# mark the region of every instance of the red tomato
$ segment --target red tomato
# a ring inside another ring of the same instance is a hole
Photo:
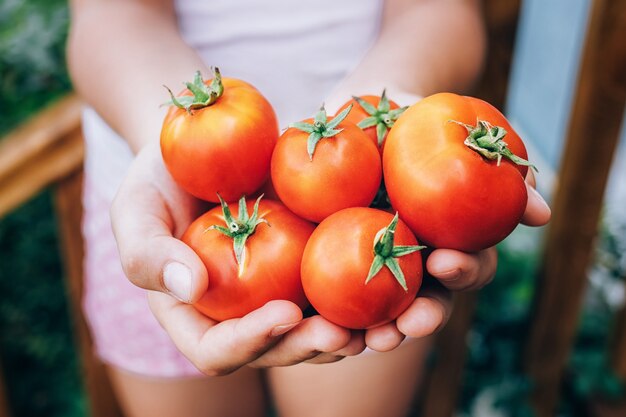
[[[235,79],[221,77],[217,68],[214,80],[203,82],[198,71],[194,83],[187,83],[188,87],[178,98],[172,97],[173,105],[165,117],[161,133],[161,146],[164,162],[175,181],[190,194],[207,201],[218,202],[217,192],[228,201],[233,201],[258,189],[268,177],[272,152],[279,134],[276,116],[269,102],[251,84]],[[189,89],[198,93],[194,95]]]
[[[406,109],[406,107],[400,108],[396,102],[387,99],[385,90],[381,96],[367,95],[353,98],[342,106],[339,111],[340,112],[352,105],[352,109],[348,115],[346,120],[358,125],[377,145],[382,155],[382,150],[384,146],[384,142],[389,132],[398,118]]]
[[[293,212],[304,218],[318,223],[331,214],[344,208],[359,206],[366,207],[371,203],[377,192],[382,176],[381,160],[377,148],[362,130],[352,123],[343,121],[346,112],[336,116],[333,120],[327,121],[326,114],[323,110],[316,116],[316,121],[310,119],[293,125],[280,136],[273,154],[271,164],[271,176],[274,187],[281,201]]]
[[[314,228],[312,224],[294,215],[285,206],[278,202],[267,200],[259,201],[256,210],[251,201],[246,204],[242,197],[238,207],[215,207],[193,222],[181,239],[196,251],[206,266],[209,278],[208,290],[195,305],[198,310],[210,317],[219,321],[242,316],[262,306],[270,300],[281,299],[292,301],[303,309],[308,305],[301,285],[300,272],[301,259],[306,243]],[[243,203],[246,208],[245,215],[241,207]],[[247,235],[246,230],[252,234]]]
[[[526,207],[527,195],[524,180],[528,167],[526,150],[523,143],[502,114],[491,105],[479,99],[447,93],[440,93],[426,98],[409,108],[396,123],[387,140],[383,156],[385,184],[392,204],[420,240],[431,246],[474,252],[494,245],[509,235],[519,222]],[[490,159],[472,148],[479,149],[478,142],[493,148],[507,148],[502,153],[512,153],[516,163],[505,157],[498,158],[497,153],[481,152],[496,159]],[[468,130],[477,124],[479,128],[472,133],[471,147],[465,143],[469,136]]]
[[[315,309],[326,319],[344,327],[358,329],[372,328],[391,321],[398,317],[414,300],[422,280],[422,261],[415,237],[405,224],[389,213],[369,208],[348,208],[327,217],[315,230],[307,243],[302,262],[302,282],[307,297]],[[371,268],[377,256],[379,269]],[[387,228],[389,233],[382,233]]]

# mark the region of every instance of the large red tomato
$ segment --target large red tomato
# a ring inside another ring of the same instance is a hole
[[[422,261],[415,237],[405,224],[389,213],[369,208],[348,208],[327,217],[315,230],[307,243],[302,262],[302,282],[307,297],[315,309],[328,320],[345,327],[357,329],[371,328],[390,322],[399,316],[414,300],[422,280]]]
[[[526,207],[527,195],[524,179],[529,165],[524,144],[501,113],[491,105],[479,99],[447,93],[439,93],[424,99],[409,108],[396,123],[388,136],[383,156],[385,184],[392,204],[420,240],[431,246],[474,252],[494,245],[509,235],[519,222]]]
[[[281,201],[293,212],[306,219],[316,222],[320,222],[329,215],[344,208],[358,206],[367,207],[375,197],[381,180],[382,172],[380,156],[375,145],[362,130],[352,123],[343,120],[350,109],[346,110],[331,120],[327,120],[326,112],[322,109],[315,119],[295,123],[280,136],[272,157],[271,166],[271,176],[274,187]]]
[[[384,143],[389,131],[393,126],[398,118],[406,109],[405,107],[400,108],[398,104],[393,101],[388,99],[384,90],[381,96],[367,95],[356,97],[344,104],[339,111],[340,112],[352,105],[352,109],[346,118],[346,120],[356,124],[376,143],[382,153]]]
[[[222,78],[216,68],[213,80],[204,82],[198,72],[193,83],[187,83],[188,88],[178,97],[171,96],[173,105],[165,117],[161,133],[161,146],[164,162],[175,181],[190,194],[208,201],[217,202],[217,192],[228,201],[233,201],[244,195],[251,194],[263,184],[269,174],[271,155],[279,134],[276,116],[269,102],[252,86],[246,82],[230,78]]]
[[[292,301],[303,309],[308,305],[301,285],[300,270],[302,255],[307,241],[314,228],[312,224],[296,216],[279,202],[267,200],[246,203],[242,197],[238,207],[229,208],[222,201],[222,207],[215,207],[192,223],[181,239],[201,257],[207,269],[209,280],[208,290],[194,306],[209,317],[219,321],[242,316],[262,306],[270,300],[281,299]]]

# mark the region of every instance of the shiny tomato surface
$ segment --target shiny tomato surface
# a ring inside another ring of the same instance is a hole
[[[524,144],[503,115],[491,105],[479,99],[448,93],[439,93],[424,99],[407,109],[394,126],[387,139],[383,157],[385,183],[392,205],[420,240],[430,246],[473,252],[495,245],[509,235],[520,221],[526,207],[527,193],[524,180],[528,167],[516,164],[503,157],[500,162],[488,159],[464,144],[469,132],[462,124],[476,125],[478,120],[486,121],[491,125],[503,128],[507,131],[503,139],[514,154],[527,160],[527,154]]]
[[[270,103],[251,85],[243,81],[230,78],[223,78],[223,94],[212,104],[207,107],[188,111],[172,106],[165,117],[161,134],[161,146],[164,162],[175,181],[189,193],[201,199],[212,202],[218,202],[217,193],[228,201],[235,201],[243,195],[250,195],[265,182],[269,174],[271,155],[279,134],[276,116]],[[186,89],[181,95],[192,95]],[[204,83],[209,84],[212,80],[208,80]]]
[[[314,228],[312,224],[296,216],[278,201],[262,200],[259,206],[259,218],[265,219],[269,224],[262,223],[257,226],[254,232],[246,241],[241,264],[237,263],[233,248],[233,239],[210,227],[216,225],[225,226],[222,208],[218,206],[207,212],[192,223],[181,239],[200,256],[207,269],[209,280],[208,290],[195,305],[198,310],[210,317],[219,321],[242,316],[262,306],[270,300],[280,299],[292,301],[303,309],[308,305],[302,287],[300,276],[300,268],[302,256],[306,243]],[[231,204],[230,209],[235,218],[239,213],[237,204]],[[254,201],[249,201],[247,205],[248,213],[252,214]]]
[[[366,285],[366,279],[375,256],[373,247],[377,233],[388,225],[394,216],[390,213],[370,208],[348,208],[332,215],[319,224],[307,243],[302,262],[302,281],[305,293],[313,307],[326,319],[344,327],[356,329],[372,328],[394,320],[412,303],[422,282],[422,260],[419,251],[396,258],[406,280],[406,292],[385,265]],[[395,245],[417,245],[417,239],[403,222],[399,220],[395,234]]]

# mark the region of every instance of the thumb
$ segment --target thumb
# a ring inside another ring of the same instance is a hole
[[[524,224],[530,226],[543,226],[549,222],[551,215],[551,209],[536,189],[532,186],[526,183],[528,198],[526,208],[521,221]]]
[[[173,237],[172,231],[176,222],[161,192],[155,187],[140,178],[133,177],[132,172],[121,186],[113,202],[111,209],[111,219],[123,269],[130,281],[137,286],[150,290],[168,293],[183,302],[190,303],[197,301],[206,290],[208,285],[207,271],[203,263],[194,251],[181,241]]]

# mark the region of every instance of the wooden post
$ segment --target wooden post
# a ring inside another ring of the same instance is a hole
[[[471,326],[476,304],[476,293],[455,293],[454,298],[454,311],[446,326],[437,337],[434,348],[436,366],[430,371],[428,383],[425,387],[424,394],[424,403],[420,412],[421,417],[447,417],[455,415],[456,408],[462,385],[462,376],[467,352],[466,345],[467,332]]]
[[[73,95],[60,100],[34,117],[2,139],[0,145],[0,216],[4,215],[25,202],[42,189],[67,175],[81,165],[84,153],[80,125],[80,101]]]
[[[553,416],[557,405],[563,369],[568,358],[578,323],[582,297],[586,281],[586,272],[591,256],[606,184],[623,114],[626,95],[626,58],[625,54],[626,0],[593,0],[580,71],[558,185],[553,203],[553,218],[547,232],[546,247],[536,290],[535,311],[527,351],[526,368],[534,384],[531,400],[538,417]]]
[[[626,307],[623,307],[621,311],[619,312],[615,322],[612,344],[612,362],[613,368],[618,376],[623,380],[626,381]]]
[[[467,349],[466,342],[467,334],[471,326],[478,297],[478,292],[456,293],[454,299],[454,310],[448,324],[438,336],[435,347],[436,355],[434,365],[430,372],[424,388],[423,399],[419,415],[426,417],[449,417],[454,415],[462,385],[462,378]],[[482,78],[473,94],[502,109],[505,102],[520,5],[520,0],[503,1],[499,0],[484,0],[483,5],[489,47]]]
[[[82,208],[81,196],[82,176],[82,171],[77,171],[57,183],[55,193],[55,203],[58,219],[66,277],[66,283],[74,331],[81,358],[85,387],[89,402],[92,417],[111,417],[122,416],[119,406],[102,363],[94,354],[93,345],[82,311],[81,305],[83,286],[83,243],[81,230]]]
[[[1,370],[1,365],[0,368],[0,417],[10,417],[11,415],[9,410],[10,410],[7,397],[6,396],[6,392],[4,384],[4,379]]]

